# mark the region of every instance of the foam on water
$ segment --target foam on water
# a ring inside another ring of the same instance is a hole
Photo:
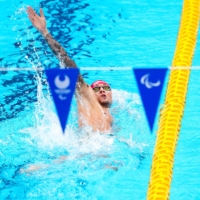
[[[34,122],[34,126],[20,130],[21,133],[26,133],[30,136],[29,140],[35,142],[35,146],[40,152],[44,152],[48,151],[52,154],[59,152],[61,157],[63,153],[72,156],[89,154],[98,155],[106,155],[115,152],[115,140],[119,144],[124,143],[137,151],[142,152],[147,145],[144,141],[140,141],[137,135],[141,133],[141,129],[137,129],[141,122],[141,103],[137,94],[119,90],[113,90],[113,105],[111,109],[111,112],[114,117],[114,123],[112,135],[106,134],[102,134],[99,132],[93,132],[91,127],[85,127],[81,129],[78,128],[78,115],[76,107],[76,102],[75,98],[73,99],[67,127],[63,136],[61,128],[50,93],[51,92],[43,93],[43,87],[41,83],[41,72],[37,72],[36,79],[37,77],[37,101],[32,119]]]
[[[107,135],[92,131],[91,127],[84,127],[84,129],[80,130],[77,125],[77,119],[78,115],[76,110],[76,106],[75,99],[73,101],[70,116],[69,122],[65,131],[64,135],[62,134],[60,124],[57,117],[53,103],[49,93],[44,95],[42,90],[42,86],[41,81],[39,75],[37,75],[38,84],[37,89],[37,102],[35,106],[34,117],[35,124],[34,127],[28,127],[25,129],[21,130],[21,132],[25,132],[31,135],[31,138],[37,140],[38,148],[45,148],[52,149],[55,147],[59,147],[66,148],[67,151],[71,153],[96,153],[105,150],[109,150],[113,143],[114,138]],[[115,116],[121,112],[119,111],[127,112],[132,119],[138,120],[140,119],[140,115],[135,106],[140,105],[139,96],[136,94],[131,94],[125,91],[121,91],[113,90],[113,99],[114,99],[112,111],[113,115]],[[116,136],[119,131],[115,130],[117,131],[112,134]],[[117,124],[119,129],[122,124]],[[128,143],[134,144],[130,140]],[[119,120],[122,120],[123,115]]]

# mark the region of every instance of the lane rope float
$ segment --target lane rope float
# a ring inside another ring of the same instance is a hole
[[[171,182],[174,162],[174,156],[175,152],[181,124],[185,104],[188,85],[190,72],[190,66],[192,65],[192,61],[196,44],[198,30],[200,9],[200,0],[184,0],[183,4],[181,20],[180,25],[176,47],[172,64],[172,69],[170,75],[164,106],[160,114],[159,123],[156,142],[152,164],[151,169],[150,178],[147,195],[147,200],[164,200],[169,199],[170,189]],[[181,67],[186,69],[176,69],[176,67]]]

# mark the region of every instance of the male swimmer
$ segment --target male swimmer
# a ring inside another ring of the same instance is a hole
[[[87,85],[80,74],[76,86],[76,95],[78,103],[79,122],[79,126],[88,126],[88,125],[92,127],[94,131],[98,131],[102,133],[106,133],[111,131],[111,128],[113,119],[110,113],[110,107],[112,103],[112,93],[109,84],[101,80],[95,81],[91,86]],[[40,16],[36,14],[36,12],[29,6],[27,9],[28,16],[33,25],[42,35],[57,58],[63,63],[66,68],[70,67],[77,68],[77,67],[74,61],[70,59],[66,52],[60,44],[56,41],[53,38],[48,31],[46,27],[46,20],[42,9],[40,7]]]

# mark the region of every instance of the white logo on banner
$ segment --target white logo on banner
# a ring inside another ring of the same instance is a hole
[[[59,75],[57,76],[56,77],[54,81],[55,85],[58,89],[53,90],[56,92],[54,93],[57,93],[60,100],[65,100],[67,99],[66,95],[71,92],[69,91],[71,90],[67,89],[70,84],[70,79],[65,74],[64,79],[65,80],[61,81]]]
[[[149,81],[149,76],[151,75],[147,74],[144,74],[146,75],[142,76],[141,80],[139,81],[149,89],[153,88],[151,87],[156,87],[160,86],[161,82],[159,81],[158,81],[155,83],[153,83]]]

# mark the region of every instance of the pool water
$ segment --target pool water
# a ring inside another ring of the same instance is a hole
[[[30,5],[37,9],[42,5],[47,21],[47,26],[54,38],[61,43],[80,68],[86,82],[90,84],[97,79],[103,79],[111,84],[113,91],[113,104],[111,111],[114,117],[113,135],[105,135],[92,132],[89,127],[83,130],[78,130],[77,121],[76,101],[73,99],[71,110],[65,135],[62,135],[59,123],[47,84],[44,72],[38,71],[0,71],[1,94],[0,101],[0,157],[0,195],[1,199],[139,199],[146,199],[152,158],[156,136],[157,120],[155,124],[154,132],[150,133],[138,92],[132,70],[98,70],[98,67],[157,67],[170,66],[175,48],[181,13],[182,1],[154,0],[150,2],[146,0],[139,1],[99,1],[95,0],[43,1],[36,0],[32,2],[12,0],[10,1],[1,1],[2,15],[7,18],[1,25],[2,35],[0,39],[1,54],[0,59],[0,66],[6,68],[22,68],[41,67],[45,69],[57,67],[59,63],[37,31],[31,25],[25,12],[26,5]],[[199,134],[200,126],[198,122],[200,110],[198,103],[200,99],[199,84],[199,70],[192,70],[186,104],[175,160],[170,199],[200,199],[199,181]],[[193,66],[198,66],[200,47],[198,37]],[[42,167],[34,172],[24,172],[32,165]],[[167,85],[166,81],[161,99],[163,104]],[[91,66],[94,70],[85,70]]]

